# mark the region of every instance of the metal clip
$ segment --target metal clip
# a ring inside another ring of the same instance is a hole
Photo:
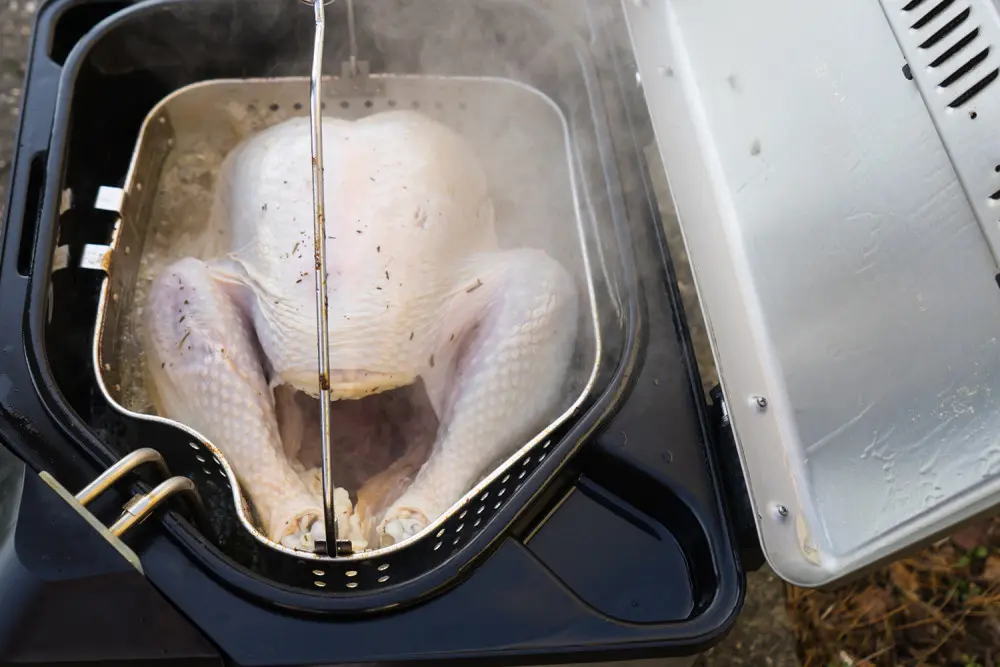
[[[118,461],[74,496],[51,475],[43,470],[39,476],[85,519],[127,560],[142,573],[142,568],[138,556],[120,540],[129,530],[143,521],[169,498],[180,493],[187,495],[199,520],[206,516],[202,500],[193,482],[187,477],[171,477],[165,461],[156,450],[144,448],[132,452]],[[135,495],[126,505],[118,519],[109,527],[105,526],[87,509],[88,505],[126,475],[142,465],[151,463],[155,465],[165,480],[148,493]]]
[[[182,493],[189,494],[198,506],[202,506],[200,495],[192,480],[186,477],[178,476],[167,479],[147,494],[134,496],[126,505],[122,514],[109,529],[114,536],[120,537],[126,532],[143,521],[161,504],[175,494]]]
[[[76,500],[85,507],[102,494],[120,479],[140,466],[149,463],[155,464],[162,477],[166,478],[170,476],[169,470],[163,458],[157,451],[150,448],[143,448],[134,451],[122,458],[75,495]]]

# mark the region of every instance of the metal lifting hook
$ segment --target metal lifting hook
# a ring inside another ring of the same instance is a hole
[[[314,47],[310,81],[311,160],[312,165],[314,215],[314,246],[316,295],[320,418],[322,454],[322,486],[326,543],[318,543],[316,548],[332,556],[349,555],[352,549],[350,540],[340,540],[334,502],[335,485],[333,472],[330,412],[330,373],[327,284],[326,233],[322,127],[322,71],[325,28],[325,6],[334,0],[313,0],[315,23]],[[353,0],[346,0],[347,4],[350,44],[350,72],[352,76],[357,73],[357,51],[354,20]]]

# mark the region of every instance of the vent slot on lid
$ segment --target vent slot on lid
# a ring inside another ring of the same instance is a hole
[[[962,38],[930,63],[930,68],[935,68],[939,67],[954,57],[980,35],[980,30],[977,26],[969,33]],[[922,44],[921,48],[926,48]]]
[[[968,19],[972,12],[968,7],[961,12],[932,34],[925,41],[920,44],[920,48],[925,49],[931,48],[951,34]]]
[[[949,108],[957,108],[965,104],[970,101],[995,81],[1000,73],[1000,69],[995,68],[948,104]]]
[[[936,47],[945,49],[929,63],[929,67],[936,70],[946,65],[957,65],[952,72],[938,82],[939,89],[955,87],[955,95],[947,103],[948,108],[955,109],[970,102],[994,82],[1000,75],[1000,69],[990,64],[991,44],[976,44],[982,35],[981,25],[966,25],[973,12],[967,0],[942,0],[922,12],[910,25],[910,29],[918,32],[929,33],[926,37],[918,35],[920,50],[928,50]],[[906,15],[925,5],[925,0],[912,0],[901,8]],[[950,9],[962,9],[951,18],[946,19]],[[976,119],[975,112],[970,112],[970,118]]]
[[[943,80],[940,84],[941,87],[946,88],[950,86],[974,69],[986,59],[990,51],[990,47],[987,47],[960,66],[950,75]]]
[[[942,1],[932,7],[932,8],[919,18],[911,25],[911,29],[917,30],[921,29],[940,15],[947,9],[954,4],[955,0],[940,0]]]
[[[905,57],[907,79],[916,82],[925,105],[947,150],[995,260],[1000,263],[1000,156],[990,148],[995,144],[993,126],[1000,116],[1000,92],[995,84],[1000,77],[1000,19],[997,13],[999,0],[880,0]]]

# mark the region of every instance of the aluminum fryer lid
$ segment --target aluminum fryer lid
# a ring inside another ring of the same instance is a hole
[[[986,219],[979,204],[1000,186],[997,151],[970,152],[969,132],[995,133],[1000,117],[997,49],[974,67],[963,67],[998,34],[997,9],[987,0],[958,0],[952,4],[852,0],[823,4],[767,0],[750,4],[733,0],[648,0],[623,4],[641,80],[687,246],[736,436],[765,554],[779,576],[802,587],[828,584],[892,557],[992,508],[1000,502],[1000,293],[997,267],[982,230],[996,225],[996,210]],[[972,46],[951,48],[974,31]]]

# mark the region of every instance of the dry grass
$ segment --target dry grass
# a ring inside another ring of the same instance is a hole
[[[833,592],[809,591],[787,586],[787,600],[803,667],[856,667],[911,666],[1000,667],[1000,517],[966,528],[911,557],[897,562],[859,582]]]

